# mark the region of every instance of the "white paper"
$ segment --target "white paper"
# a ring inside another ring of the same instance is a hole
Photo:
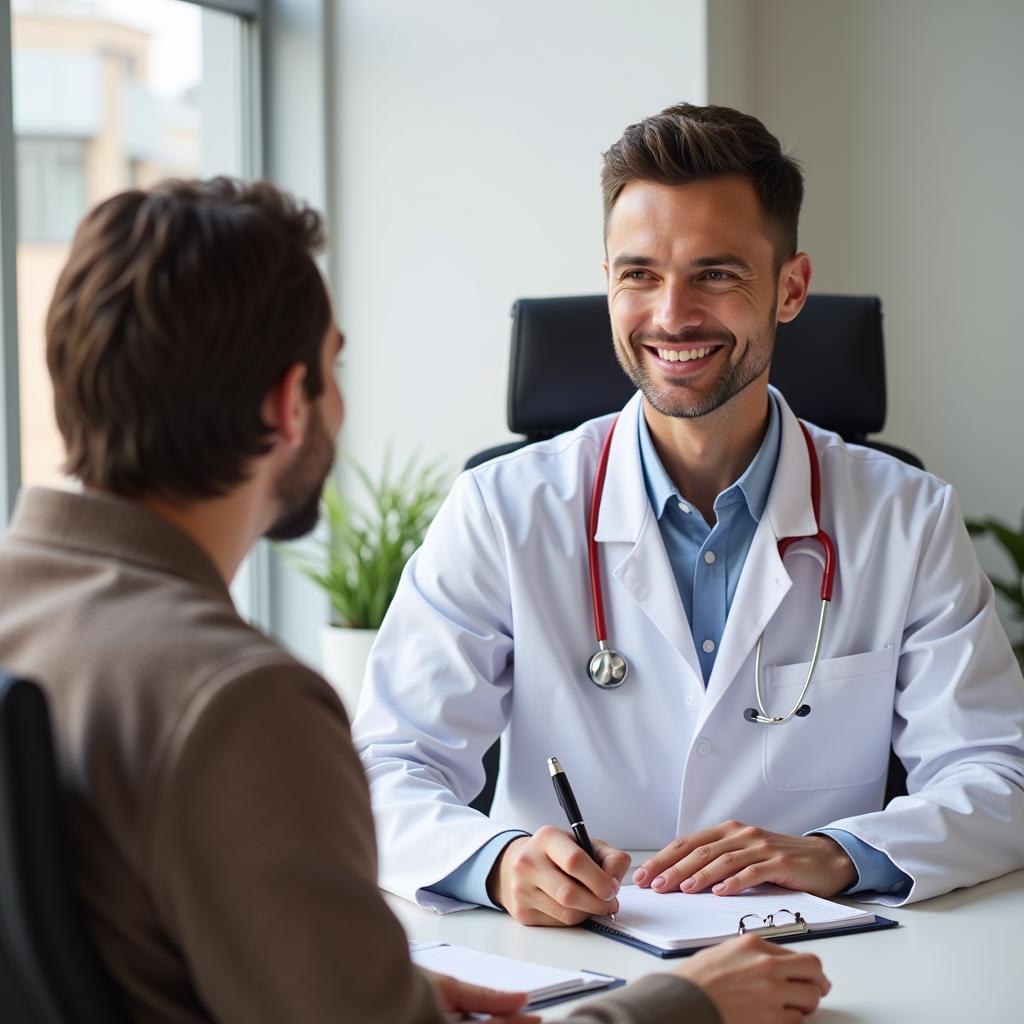
[[[658,893],[651,889],[625,885],[618,894],[619,908],[613,923],[608,917],[594,919],[603,926],[664,949],[692,948],[721,941],[737,934],[741,917],[752,913],[762,920],[769,915],[776,915],[775,926],[793,923],[792,914],[781,914],[781,910],[799,912],[811,931],[844,924],[870,923],[875,915],[814,896],[773,886],[761,886],[736,896],[718,896],[712,893]],[[764,925],[750,917],[745,923],[749,929]]]
[[[527,992],[531,1003],[559,996],[605,986],[610,981],[607,976],[585,971],[571,971],[441,943],[409,943],[412,960],[420,967],[465,981],[501,990]]]

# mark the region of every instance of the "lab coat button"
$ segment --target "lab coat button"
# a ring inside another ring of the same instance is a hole
[[[685,701],[686,705],[692,706],[695,702],[695,698],[692,694],[686,696]]]
[[[709,742],[702,740],[697,744],[697,752],[699,756],[705,757],[709,755],[711,751],[711,746]]]
[[[714,641],[710,639],[706,639],[702,644],[702,648],[705,653],[712,653],[715,649],[715,645]]]

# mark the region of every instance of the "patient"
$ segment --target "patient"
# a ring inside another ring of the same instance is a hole
[[[82,482],[81,492],[32,489],[22,495],[0,555],[0,666],[40,681],[48,694],[71,821],[77,882],[94,939],[133,1020],[147,1023],[434,1022],[461,1011],[514,1015],[524,998],[425,975],[411,965],[404,933],[377,891],[375,845],[367,789],[342,706],[324,680],[237,616],[227,586],[258,538],[293,539],[311,530],[344,411],[333,368],[342,343],[314,257],[323,240],[319,216],[264,182],[249,186],[221,180],[171,183],[114,196],[85,217],[56,288],[46,325],[48,361],[68,472]],[[744,937],[577,1009],[575,1022],[799,1021],[830,987],[816,959]]]

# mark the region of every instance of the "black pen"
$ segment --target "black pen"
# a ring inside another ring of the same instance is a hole
[[[576,842],[596,864],[601,865],[593,846],[566,774],[556,757],[549,757],[547,763],[557,797],[566,815]],[[613,922],[615,915],[609,915]]]

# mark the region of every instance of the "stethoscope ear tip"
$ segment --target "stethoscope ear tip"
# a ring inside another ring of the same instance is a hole
[[[804,704],[794,713],[798,717],[806,717],[811,713],[811,709],[809,705]]]
[[[745,720],[751,723],[755,723],[759,720],[759,715],[756,709],[749,707],[742,713]]]

